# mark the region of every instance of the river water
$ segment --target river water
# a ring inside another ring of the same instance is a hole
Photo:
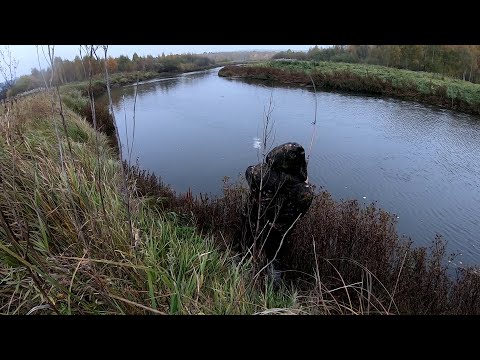
[[[412,102],[354,94],[313,91],[306,89],[267,86],[261,83],[217,77],[218,69],[212,69],[139,84],[133,121],[134,85],[112,90],[114,109],[123,147],[123,153],[128,159],[127,142],[132,147],[132,162],[138,161],[142,168],[153,171],[180,193],[190,188],[194,194],[203,193],[220,194],[224,175],[236,180],[249,165],[257,163],[264,114],[272,98],[273,109],[270,120],[274,123],[274,134],[270,139],[273,146],[293,140],[301,144],[308,150],[312,136],[315,113],[315,97],[318,104],[316,134],[308,167],[310,182],[329,191],[337,199],[356,199],[365,204],[374,203],[398,216],[398,233],[410,236],[417,245],[429,245],[438,233],[447,240],[447,251],[461,253],[456,261],[462,264],[480,263],[480,123],[480,117],[458,113]]]

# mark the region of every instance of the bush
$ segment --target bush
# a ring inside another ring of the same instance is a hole
[[[82,90],[74,88],[68,88],[62,95],[62,99],[65,105],[71,109],[75,112],[80,114],[84,112],[86,107],[89,106],[88,98],[82,95]]]

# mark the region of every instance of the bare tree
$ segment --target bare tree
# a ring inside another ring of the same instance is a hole
[[[53,84],[53,79],[55,74],[54,57],[55,46],[47,45],[48,57],[43,46],[42,47],[42,52],[46,61],[50,66],[51,70],[50,75],[50,80],[47,82],[46,78],[42,75],[47,92],[51,97],[52,121],[54,126],[60,153],[60,158],[62,169],[62,173],[65,179],[65,183],[67,187],[70,200],[73,207],[73,212],[75,219],[75,225],[79,239],[87,249],[87,244],[85,235],[82,229],[81,217],[77,207],[77,205],[73,198],[71,179],[67,174],[66,170],[67,160],[63,149],[62,142],[56,119],[56,114],[60,115],[62,124],[69,151],[70,159],[74,164],[74,157],[67,129],[63,106],[58,84]],[[37,45],[37,58],[40,69],[41,69],[39,53]]]
[[[19,62],[19,61],[14,58],[11,53],[10,46],[6,45],[3,49],[0,49],[0,71],[7,87],[10,88],[14,84],[16,77],[16,72]]]
[[[111,117],[112,115],[113,122],[115,129],[115,133],[119,149],[119,156],[122,166],[121,166],[123,182],[123,186],[124,202],[126,206],[127,219],[129,227],[129,233],[132,246],[135,247],[135,238],[133,234],[133,229],[131,212],[130,203],[130,197],[129,190],[127,182],[127,175],[124,166],[124,162],[122,152],[122,145],[116,121],[115,113],[113,108],[113,104],[111,95],[110,80],[107,64],[107,59],[108,45],[102,45],[101,47],[104,51],[104,65],[106,85],[108,97],[109,107]]]
[[[264,183],[269,173],[268,171],[266,159],[268,152],[273,145],[273,140],[271,139],[274,127],[274,122],[272,118],[273,106],[273,96],[271,93],[268,106],[264,108],[261,144],[257,151],[257,157],[260,162],[260,181],[258,190],[258,194],[251,193],[256,199],[251,198],[248,204],[246,217],[247,219],[247,231],[243,233],[243,236],[251,236],[254,242],[250,243],[245,254],[251,254],[253,259],[256,260],[258,256],[257,253],[257,247],[263,236],[262,247],[268,237],[269,231],[265,237],[264,231],[266,230],[268,224],[262,224],[262,220],[268,207],[264,208],[261,204],[263,204],[262,197],[262,193],[264,189]],[[259,206],[255,210],[255,203]],[[244,238],[242,242],[248,240]]]
[[[102,209],[105,220],[106,218],[106,212],[102,187],[101,174],[100,168],[101,164],[101,160],[99,146],[99,130],[97,122],[94,94],[93,95],[92,84],[93,72],[92,59],[95,57],[98,61],[98,57],[96,53],[98,46],[90,45],[91,46],[85,45],[85,53],[88,54],[84,57],[82,53],[82,45],[79,49],[80,57],[81,61],[84,72],[85,79],[88,79],[89,83],[87,90],[90,106],[92,117],[93,124],[95,132],[95,150],[97,159],[96,184],[97,188],[99,191]],[[84,62],[84,58],[88,58],[88,69],[89,67],[88,76],[87,73],[86,66]]]
[[[315,83],[313,79],[310,74],[308,74],[313,85],[314,90],[315,108],[314,120],[312,123],[313,127],[311,139],[309,148],[308,153],[306,158],[307,166],[311,155],[312,149],[314,142],[316,134],[317,116],[317,95]]]

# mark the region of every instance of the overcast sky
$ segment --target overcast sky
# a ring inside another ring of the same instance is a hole
[[[175,54],[190,53],[216,52],[223,51],[250,50],[307,50],[314,45],[109,45],[109,55],[116,57],[123,55],[127,55],[131,58],[134,52],[141,56],[149,55],[158,56],[163,52],[167,55],[171,53]],[[10,45],[13,57],[19,61],[17,72],[17,76],[30,74],[32,68],[39,68],[36,49],[35,45]],[[55,45],[55,56],[59,56],[63,59],[73,60],[79,53],[79,45]],[[47,68],[41,51],[40,52],[41,68]],[[0,49],[4,49],[3,44]],[[44,47],[46,52],[46,45]]]

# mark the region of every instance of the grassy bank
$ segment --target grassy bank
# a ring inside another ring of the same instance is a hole
[[[240,183],[224,185],[224,196],[219,198],[194,197],[189,193],[177,195],[155,176],[135,167],[124,166],[128,179],[128,190],[123,185],[122,166],[106,136],[94,132],[87,121],[69,108],[65,113],[66,137],[56,101],[52,112],[52,97],[46,92],[21,99],[5,112],[0,112],[0,314],[48,313],[71,314],[252,314],[256,313],[355,314],[480,314],[480,279],[477,269],[461,269],[455,278],[447,277],[448,265],[443,240],[433,239],[432,248],[414,248],[409,240],[398,237],[394,217],[373,205],[366,208],[353,201],[335,202],[325,190],[317,194],[310,209],[286,241],[287,252],[285,282],[274,284],[267,272],[260,272],[256,263],[236,252],[239,235],[242,231],[242,215],[248,190]],[[73,108],[83,97],[65,99],[64,103]]]
[[[138,81],[140,82],[160,78],[178,75],[184,73],[180,71],[161,72],[145,71],[137,71],[133,72],[114,73],[110,75],[110,86],[113,88],[134,84]],[[86,96],[90,85],[89,81],[82,81],[80,82],[75,82],[60,86],[64,92],[67,92],[79,90]],[[106,84],[103,74],[92,78],[92,90],[95,96],[99,96],[103,94],[107,91]],[[218,64],[200,67],[198,66],[194,67],[188,72],[206,70],[218,67]]]
[[[115,73],[110,76],[111,88],[114,88],[136,83],[138,78],[138,81],[144,81],[154,79],[162,76],[161,74],[154,72],[145,72],[140,71],[136,72]],[[83,81],[77,82],[69,83],[60,87],[66,92],[73,90],[77,90],[81,91],[85,96],[88,92],[89,86],[89,81]],[[103,77],[100,76],[92,79],[92,90],[95,96],[99,96],[103,94],[107,91],[106,83]]]
[[[228,253],[219,251],[211,237],[201,235],[192,227],[181,223],[176,215],[161,210],[156,204],[157,199],[146,196],[135,196],[136,186],[134,181],[129,181],[130,209],[133,232],[133,244],[127,219],[127,208],[123,199],[124,192],[121,167],[106,137],[99,133],[97,144],[94,131],[82,118],[70,110],[66,112],[66,125],[71,152],[58,113],[53,116],[49,95],[45,93],[22,99],[7,113],[0,113],[0,314],[48,313],[73,314],[214,314],[255,313],[273,309],[297,309],[295,293],[285,289],[274,292],[270,282],[252,285],[249,264],[236,265]],[[60,132],[63,161],[62,161],[55,128]]]
[[[480,85],[461,80],[441,76],[437,74],[405,70],[374,65],[309,61],[271,61],[249,66],[226,66],[220,70],[219,76],[249,78],[303,86],[312,86],[312,78],[318,89],[353,91],[381,95],[416,101],[474,114],[480,114]]]

